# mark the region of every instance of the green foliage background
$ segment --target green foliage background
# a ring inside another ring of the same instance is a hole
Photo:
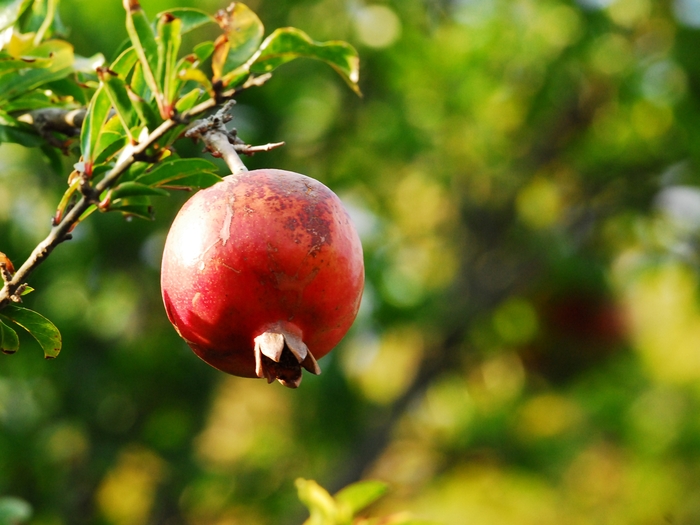
[[[294,524],[305,519],[293,485],[297,477],[312,478],[333,491],[359,478],[385,479],[393,489],[372,511],[373,516],[403,510],[444,523],[513,524],[691,524],[700,521],[700,319],[697,242],[700,225],[700,4],[694,1],[610,0],[394,0],[261,0],[248,2],[269,29],[295,25],[317,40],[344,39],[361,51],[361,100],[327,67],[311,60],[285,65],[266,86],[242,94],[233,121],[247,143],[288,142],[285,148],[250,158],[249,167],[272,166],[313,175],[336,191],[354,215],[365,249],[368,285],[358,321],[339,348],[321,362],[322,376],[306,376],[300,390],[225,376],[199,361],[170,327],[161,304],[158,277],[160,251],[169,223],[187,195],[156,199],[156,220],[126,222],[116,214],[94,214],[32,277],[27,304],[56,322],[65,338],[61,357],[47,362],[28,336],[17,355],[0,358],[0,493],[29,501],[35,524]],[[36,151],[4,144],[0,148],[0,248],[18,265],[47,233],[73,159],[64,159],[65,173],[56,174]],[[120,3],[63,1],[60,14],[79,55],[114,54],[126,35]],[[150,15],[176,6],[169,1],[142,1]],[[207,0],[195,6],[212,12],[226,5]],[[198,147],[181,142],[182,155],[199,155]]]

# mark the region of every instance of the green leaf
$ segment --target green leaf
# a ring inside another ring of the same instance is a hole
[[[204,93],[203,89],[198,88],[194,88],[188,93],[179,99],[176,104],[175,108],[178,113],[182,113],[192,108],[198,102],[200,98]]]
[[[153,94],[159,99],[160,91],[157,81],[156,73],[158,66],[158,45],[152,28],[143,10],[136,0],[129,0],[125,2],[127,14],[126,24],[127,32],[138,57],[141,66],[144,79]]]
[[[14,305],[10,305],[3,310],[5,316],[13,322],[24,329],[32,335],[43,349],[45,358],[53,358],[57,357],[61,349],[61,336],[56,326],[50,321],[40,314],[26,308]]]
[[[200,63],[203,62],[211,56],[214,51],[215,47],[213,42],[209,41],[205,41],[198,44],[193,48],[193,51]]]
[[[358,85],[359,77],[359,56],[356,50],[348,43],[339,41],[332,41],[323,43],[315,42],[304,32],[295,28],[281,28],[269,35],[262,44],[250,67],[250,73],[265,73],[270,72],[281,65],[300,57],[311,58],[324,61],[336,70],[356,93],[360,94]]]
[[[223,78],[227,74],[245,63],[253,56],[260,45],[264,32],[264,26],[255,13],[243,3],[235,2],[228,9],[217,14],[217,21],[225,34],[216,41],[212,64],[212,68],[215,80]]]
[[[93,74],[98,67],[104,66],[106,59],[101,53],[97,53],[90,57],[84,57],[77,55],[74,56],[73,70],[77,72],[88,74]]]
[[[112,202],[109,207],[109,211],[119,211],[130,217],[136,217],[148,220],[154,220],[154,215],[149,196],[133,196],[126,198],[117,200]]]
[[[168,192],[162,189],[148,186],[134,181],[127,181],[120,184],[112,190],[111,195],[112,201],[121,198],[137,196],[169,196]]]
[[[155,111],[148,102],[147,102],[142,98],[127,85],[126,86],[129,98],[134,110],[137,114],[141,123],[146,126],[150,130],[154,130],[161,122]]]
[[[303,525],[336,525],[336,518],[338,511],[335,501],[325,489],[312,480],[307,480],[300,478],[295,481],[295,483],[300,501],[309,509],[310,517]]]
[[[334,495],[338,504],[348,511],[351,517],[358,512],[370,505],[387,493],[388,489],[388,484],[378,481],[369,480],[367,481],[361,481],[350,485],[344,488]]]
[[[81,131],[81,149],[83,160],[88,166],[88,170],[92,170],[92,165],[98,152],[96,147],[103,127],[107,119],[111,106],[111,102],[107,92],[104,86],[100,86],[93,96],[89,105],[87,113]]]
[[[32,508],[27,502],[19,498],[7,496],[0,498],[0,525],[18,525],[29,520],[32,514]]]
[[[222,178],[214,173],[217,169],[216,165],[205,159],[199,158],[179,159],[179,158],[161,162],[151,171],[147,171],[136,179],[136,181],[147,186],[162,187],[184,186],[193,187],[207,187],[191,183],[198,182],[206,184],[214,179],[218,182]]]
[[[50,66],[37,69],[27,68],[19,71],[7,73],[0,75],[0,101],[9,100],[16,96],[23,94],[44,84],[64,77],[71,73],[74,58],[72,46],[66,42],[55,40],[50,40],[33,49],[33,53],[38,57],[50,60]]]
[[[181,69],[178,73],[179,78],[183,81],[193,81],[202,86],[208,93],[213,93],[212,85],[209,79],[206,74],[199,69],[190,67],[192,68],[185,68]]]
[[[50,66],[52,61],[51,58],[25,56],[21,58],[6,58],[0,59],[0,74],[3,74],[9,71],[15,71],[30,68],[44,68]]]
[[[13,354],[19,349],[19,340],[15,331],[2,321],[3,316],[0,316],[0,351],[6,354]],[[4,318],[6,322],[8,319]]]
[[[177,73],[178,53],[181,43],[181,33],[180,35],[181,21],[179,19],[167,14],[160,17],[157,25],[158,39],[158,70],[157,74],[163,94],[166,113],[172,109],[172,104],[176,98],[180,83]]]
[[[174,100],[179,82],[177,75],[177,56],[182,40],[180,33],[181,21],[169,14],[165,14],[159,18],[156,28],[158,32],[158,64],[157,77],[166,102],[170,103]]]
[[[158,14],[158,19],[167,13],[181,20],[182,24],[180,30],[181,34],[187,33],[208,23],[215,23],[216,21],[211,15],[201,10],[193,8],[177,8],[165,11]]]
[[[138,56],[134,47],[133,46],[126,49],[114,60],[109,69],[123,78],[126,78],[138,60]]]
[[[0,0],[0,31],[10,28],[15,24],[21,15],[29,6],[32,2],[32,0]],[[0,49],[3,47],[1,44]]]
[[[96,153],[93,168],[93,178],[104,171],[108,171],[108,168],[104,170],[100,169],[101,165],[108,162],[127,144],[127,136],[121,131],[107,130],[106,128],[101,134],[95,149]],[[121,129],[121,122],[117,119],[110,119],[109,123],[111,127],[113,122],[118,123]]]
[[[201,189],[209,187],[221,181],[222,177],[214,173],[208,172],[203,172],[185,176],[172,180],[158,184],[158,187],[164,188],[181,190],[186,189]]]
[[[112,71],[103,69],[98,71],[98,75],[116,113],[127,135],[131,137],[130,129],[135,123],[135,115],[133,110],[133,106],[129,97],[124,80]]]

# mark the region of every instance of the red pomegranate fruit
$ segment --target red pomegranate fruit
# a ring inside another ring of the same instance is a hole
[[[266,378],[270,382],[276,379],[286,386],[295,388],[301,383],[302,367],[315,375],[321,372],[316,360],[330,352],[344,336],[356,317],[364,285],[364,269],[361,243],[354,227],[339,198],[323,184],[306,176],[284,170],[262,169],[228,176],[214,186],[200,191],[187,201],[174,220],[166,240],[162,262],[161,285],[166,312],[177,331],[200,358],[218,369],[237,376]]]

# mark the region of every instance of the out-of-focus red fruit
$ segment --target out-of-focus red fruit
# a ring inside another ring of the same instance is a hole
[[[264,169],[227,176],[223,181],[197,193],[184,205],[173,222],[165,244],[162,264],[161,287],[167,315],[178,332],[201,359],[223,371],[243,377],[264,377],[270,382],[277,379],[286,386],[294,388],[301,382],[302,367],[315,374],[321,373],[316,360],[330,352],[348,331],[357,314],[364,284],[364,269],[361,243],[348,215],[337,196],[320,182],[300,174],[281,170]]]

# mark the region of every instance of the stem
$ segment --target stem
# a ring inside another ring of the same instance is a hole
[[[201,137],[209,150],[218,152],[234,176],[235,175],[249,171],[240,158],[233,144],[230,143],[228,135],[219,130],[210,130],[203,133]]]

